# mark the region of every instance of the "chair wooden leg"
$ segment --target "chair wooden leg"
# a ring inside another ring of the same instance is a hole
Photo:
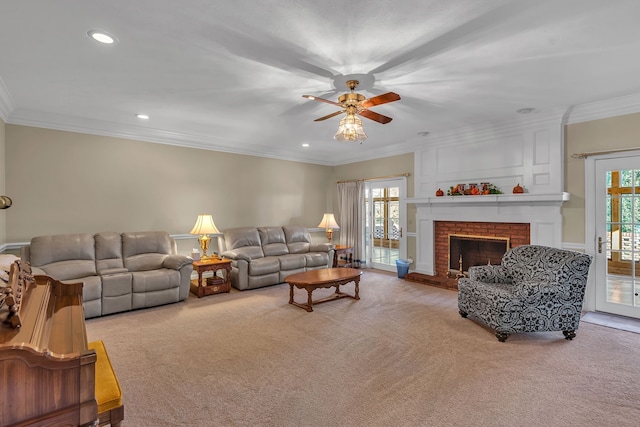
[[[508,338],[510,334],[496,331],[495,335],[500,342],[505,342],[507,338]]]

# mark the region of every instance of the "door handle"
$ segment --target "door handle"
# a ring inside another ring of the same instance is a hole
[[[602,253],[602,246],[603,244],[602,237],[598,237],[598,253]]]
[[[400,234],[400,238],[404,237],[403,236],[403,229],[401,226],[399,230]]]

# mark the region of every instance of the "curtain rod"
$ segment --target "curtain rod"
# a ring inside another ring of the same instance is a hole
[[[636,151],[640,150],[640,147],[637,147],[633,148],[618,149],[598,151],[593,152],[579,153],[574,154],[570,157],[580,159],[584,159],[591,156],[605,154],[610,154],[622,152]]]
[[[352,182],[367,181],[385,179],[403,177],[408,177],[412,175],[409,173],[404,173],[402,174],[391,175],[385,176],[375,177],[360,179],[347,180],[341,181],[337,181],[337,184],[342,183]]]

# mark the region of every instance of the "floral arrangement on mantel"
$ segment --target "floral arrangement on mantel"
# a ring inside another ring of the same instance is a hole
[[[490,183],[485,183],[477,184],[471,183],[473,184],[459,184],[455,186],[450,187],[447,191],[447,196],[481,195],[498,194],[503,194],[501,190],[494,185]],[[440,196],[444,195],[441,189],[437,189],[436,196]]]

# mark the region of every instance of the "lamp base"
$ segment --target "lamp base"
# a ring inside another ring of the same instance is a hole
[[[206,235],[201,235],[198,239],[199,242],[202,250],[201,260],[204,260],[212,258],[211,257],[207,255],[207,252],[211,238],[208,235],[204,234]]]
[[[326,230],[326,235],[329,243],[331,243],[332,239],[333,231],[334,230],[329,228],[327,229]]]

